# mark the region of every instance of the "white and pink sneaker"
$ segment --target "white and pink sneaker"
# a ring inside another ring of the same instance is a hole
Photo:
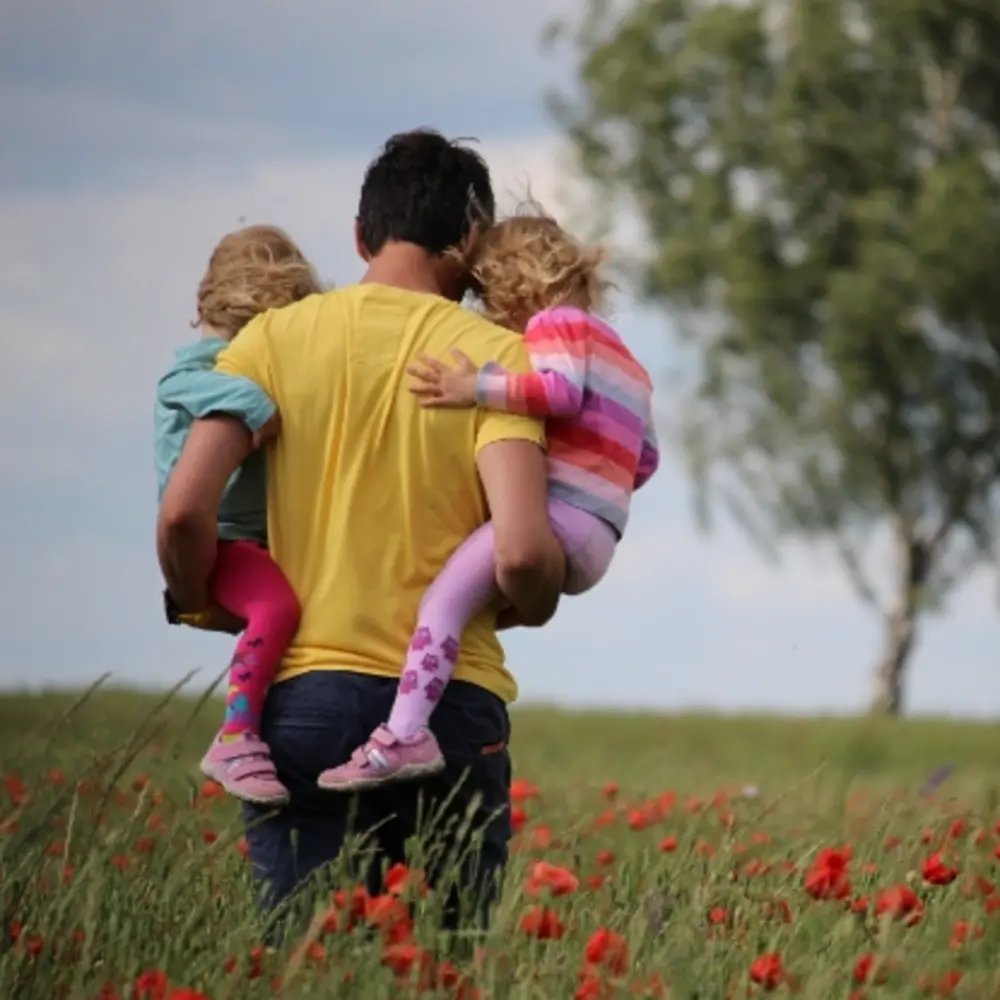
[[[201,762],[201,770],[207,777],[221,785],[226,792],[244,801],[261,805],[285,805],[289,800],[289,793],[279,779],[267,745],[257,735],[248,733],[233,741],[224,741],[220,736],[215,739]]]
[[[366,742],[354,752],[347,762],[320,774],[317,783],[321,789],[337,791],[355,791],[373,788],[393,782],[412,780],[436,774],[444,768],[445,761],[436,739],[428,729],[423,728],[406,740],[397,738],[386,725],[380,725]]]

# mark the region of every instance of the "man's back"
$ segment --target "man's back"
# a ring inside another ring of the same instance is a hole
[[[388,675],[398,675],[422,595],[458,544],[488,518],[474,459],[481,447],[505,438],[542,442],[544,429],[532,419],[478,410],[423,410],[407,390],[406,366],[424,353],[444,359],[457,347],[480,364],[492,359],[514,371],[529,371],[523,340],[442,298],[375,284],[360,284],[327,293],[264,316],[247,327],[219,359],[219,371],[254,379],[278,404],[283,430],[268,460],[268,525],[272,551],[304,606],[300,630],[283,663],[282,678],[319,668]],[[467,628],[456,678],[474,681],[508,701],[516,692],[492,628],[492,611],[485,612]]]

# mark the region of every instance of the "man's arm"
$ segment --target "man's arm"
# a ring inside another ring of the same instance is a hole
[[[548,515],[546,459],[542,447],[524,439],[495,440],[481,448],[477,455],[478,469],[490,510],[495,539],[494,544],[498,587],[513,605],[521,621],[528,626],[544,625],[555,613],[563,586],[565,574],[565,556],[552,531]]]
[[[208,582],[216,557],[218,507],[230,478],[251,451],[252,433],[240,419],[219,415],[195,421],[163,495],[157,525],[157,551],[167,588],[181,613],[202,611],[209,605]]]

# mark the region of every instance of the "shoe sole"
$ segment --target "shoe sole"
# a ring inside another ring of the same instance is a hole
[[[441,772],[445,765],[444,760],[431,763],[423,764],[411,764],[405,765],[391,776],[384,776],[376,780],[360,778],[343,782],[325,783],[320,780],[316,781],[319,788],[330,791],[347,792],[359,791],[417,779],[431,776]]]
[[[226,787],[225,782],[218,777],[211,765],[203,760],[199,765],[201,773],[206,777],[220,786],[229,794],[241,801],[260,806],[278,806],[287,805],[290,800],[289,795],[274,797],[255,796]]]

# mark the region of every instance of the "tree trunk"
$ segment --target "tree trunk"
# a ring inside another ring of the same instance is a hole
[[[901,609],[885,618],[885,629],[884,652],[875,670],[874,691],[870,711],[874,714],[899,715],[902,711],[904,675],[914,642],[916,627],[915,615],[911,609]]]
[[[884,616],[885,634],[883,655],[876,668],[873,697],[870,710],[873,714],[898,715],[902,712],[903,686],[906,667],[914,645],[921,590],[927,582],[933,549],[901,527],[897,536],[898,564],[898,595],[895,609]]]

